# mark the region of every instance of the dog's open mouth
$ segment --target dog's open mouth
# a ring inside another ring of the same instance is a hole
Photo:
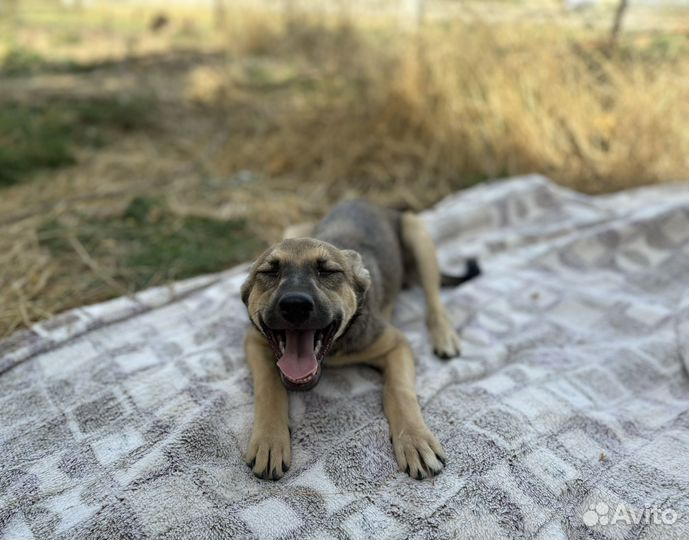
[[[277,365],[284,381],[288,383],[291,388],[298,389],[306,389],[312,387],[317,382],[320,375],[320,364],[331,346],[338,326],[337,322],[334,322],[324,328],[316,330],[276,330],[265,328],[268,337],[277,360]]]

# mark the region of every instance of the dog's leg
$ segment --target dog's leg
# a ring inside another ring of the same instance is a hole
[[[415,387],[415,366],[412,350],[401,334],[398,345],[383,358],[384,388],[384,410],[389,422],[393,447],[396,459],[400,468],[416,479],[421,479],[434,476],[442,470],[445,459],[443,448],[437,439],[425,424],[417,399]]]
[[[304,222],[288,226],[283,233],[283,239],[299,238],[312,236],[315,224],[311,222]]]
[[[440,274],[434,244],[422,221],[412,213],[404,213],[401,219],[401,235],[404,248],[412,255],[425,296],[426,301],[427,317],[426,321],[435,354],[441,358],[450,358],[460,355],[460,341],[452,325],[440,298]]]
[[[253,377],[255,400],[254,421],[252,434],[245,457],[246,463],[250,466],[257,477],[275,480],[280,479],[288,469],[291,462],[291,452],[288,422],[288,397],[286,388],[282,385],[273,354],[265,340],[253,327],[248,333],[245,344],[246,357]]]
[[[328,359],[328,365],[340,366],[358,363],[365,363],[382,370],[384,377],[384,411],[389,422],[394,453],[400,469],[416,479],[421,479],[434,476],[442,470],[445,462],[445,454],[440,443],[426,425],[418,403],[415,388],[415,366],[413,353],[406,339],[400,331],[389,325],[372,346],[360,352]]]

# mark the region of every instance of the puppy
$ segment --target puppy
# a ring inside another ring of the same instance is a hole
[[[241,288],[241,295],[253,326],[246,336],[245,353],[253,377],[255,396],[255,415],[252,436],[244,459],[259,478],[278,480],[288,470],[291,460],[290,434],[288,426],[288,390],[309,390],[317,384],[321,375],[321,365],[340,366],[362,363],[378,368],[384,375],[384,411],[390,425],[392,446],[399,468],[418,480],[433,476],[442,471],[445,461],[444,449],[424,422],[415,392],[415,369],[412,351],[403,334],[389,323],[395,301],[402,287],[419,281],[424,291],[427,309],[426,323],[435,354],[443,359],[460,355],[460,341],[440,300],[439,291],[441,281],[434,245],[421,220],[414,215],[381,208],[365,201],[355,200],[339,204],[315,227],[308,225],[289,230],[284,240],[268,249],[257,258]],[[458,284],[478,274],[478,267],[472,261],[465,275],[449,280]]]

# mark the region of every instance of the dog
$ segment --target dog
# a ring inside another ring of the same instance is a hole
[[[252,324],[245,341],[246,358],[252,374],[255,396],[255,418],[245,460],[258,478],[277,480],[288,470],[291,462],[290,431],[288,425],[288,390],[310,390],[320,381],[322,363],[331,366],[366,364],[382,371],[384,379],[384,412],[389,422],[393,449],[399,468],[414,478],[423,479],[438,474],[445,465],[445,453],[440,443],[426,425],[415,393],[415,369],[413,353],[405,337],[390,321],[396,298],[403,287],[420,282],[426,299],[426,323],[435,354],[444,360],[460,355],[460,340],[440,299],[441,278],[433,242],[422,221],[412,213],[386,209],[363,200],[341,202],[317,225],[305,224],[287,229],[283,240],[262,253],[253,264],[240,292]],[[479,274],[476,261],[469,261],[464,275],[453,278],[443,277],[445,283],[457,285]]]

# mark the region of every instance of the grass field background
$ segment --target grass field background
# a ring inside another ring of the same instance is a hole
[[[508,175],[540,171],[567,187],[592,193],[689,178],[689,10],[685,7],[631,6],[625,16],[623,30],[614,43],[609,39],[615,2],[571,12],[560,2],[487,2],[427,0],[422,25],[399,10],[399,2],[235,1],[220,14],[209,5],[134,3],[66,7],[56,1],[0,1],[0,336],[65,309],[206,272],[217,271],[250,258],[291,223],[318,218],[336,200],[361,194],[395,207],[424,209],[452,191]]]

